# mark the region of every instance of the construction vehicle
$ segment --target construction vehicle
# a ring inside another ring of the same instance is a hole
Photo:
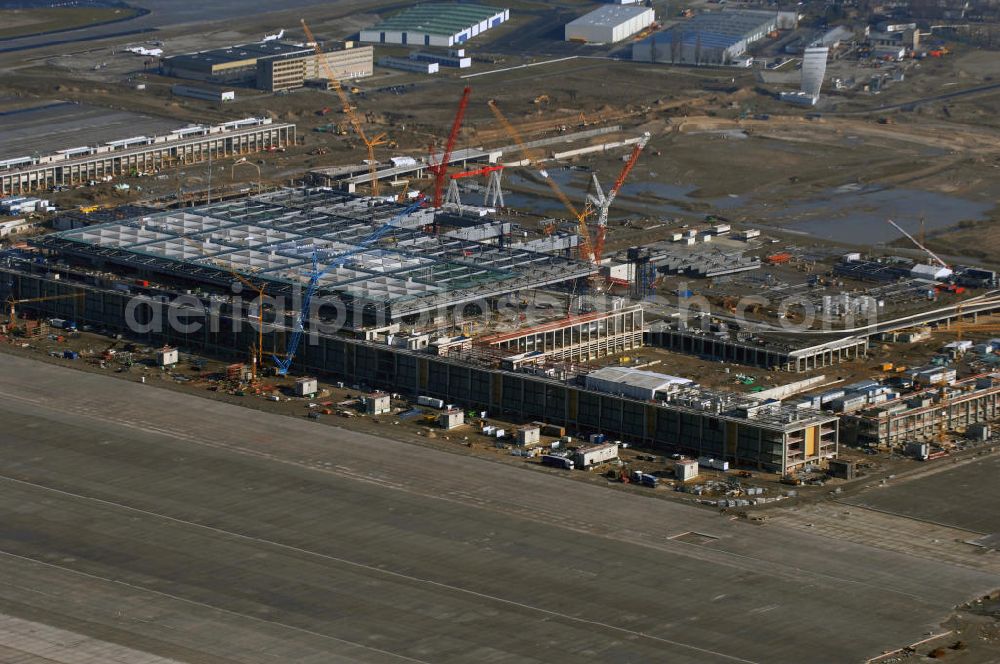
[[[338,96],[342,105],[342,110],[347,116],[354,131],[367,149],[370,178],[370,190],[373,197],[379,194],[379,185],[377,172],[378,164],[375,154],[375,148],[388,142],[385,132],[371,136],[367,135],[343,87],[333,71],[322,49],[305,20],[301,20],[301,24],[307,38],[307,42],[313,44],[318,60],[323,68],[328,80]]]
[[[435,155],[434,146],[430,145],[430,158],[427,166],[434,176],[434,185],[432,203],[433,207],[440,208],[443,201],[444,183],[452,152],[460,130],[472,90],[466,85],[459,103],[444,150],[438,163],[433,163]]]
[[[593,248],[594,263],[600,265],[606,237],[608,214],[610,207],[648,142],[651,134],[647,131],[634,146],[615,182],[608,194],[605,197],[595,173],[593,177],[593,184],[596,194],[588,196],[588,200],[598,207],[597,233]]]
[[[579,248],[579,257],[583,260],[587,261],[591,260],[593,255],[591,238],[587,224],[587,219],[593,211],[588,201],[582,212],[577,209],[558,185],[543,168],[538,168],[538,172],[557,198],[577,221],[578,233],[580,237]],[[500,110],[495,101],[491,99],[487,104],[497,119],[517,145],[528,157],[528,162],[533,166],[537,166],[539,160],[535,153],[527,149],[519,131],[511,124]]]
[[[537,105],[546,104],[550,103],[550,98],[548,94],[543,94],[538,96],[533,99],[533,104]]]

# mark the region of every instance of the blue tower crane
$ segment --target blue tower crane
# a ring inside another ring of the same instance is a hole
[[[287,375],[301,341],[306,320],[309,313],[312,299],[321,278],[334,269],[342,265],[353,256],[366,250],[397,226],[399,220],[411,214],[425,204],[425,197],[421,196],[386,223],[378,228],[365,238],[354,248],[340,255],[324,268],[319,267],[318,252],[313,252],[310,276],[297,317],[283,357],[273,355],[277,375]]]

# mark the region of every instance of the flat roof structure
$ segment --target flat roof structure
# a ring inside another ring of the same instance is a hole
[[[274,41],[251,43],[167,57],[162,60],[170,67],[193,70],[210,70],[227,65],[255,66],[258,59],[295,55],[305,55],[312,56],[315,52],[313,48],[285,42]]]
[[[749,45],[766,37],[768,33],[777,28],[777,16],[775,12],[752,10],[727,10],[716,12],[708,12],[696,15],[692,19],[678,23],[665,31],[656,33],[633,45],[632,60],[651,62],[671,62],[687,64],[725,64],[728,59],[739,57],[745,53]]]
[[[427,233],[423,229],[433,221],[433,210],[423,209],[403,214],[405,206],[316,187],[312,189],[286,189],[244,199],[146,215],[129,220],[50,234],[36,239],[36,246],[99,263],[111,263],[141,271],[219,285],[231,284],[233,271],[266,284],[268,296],[290,297],[310,281],[314,255],[321,268],[337,262],[318,282],[317,296],[331,295],[353,305],[372,306],[394,319],[519,290],[553,284],[589,275],[593,269],[586,263],[541,253]]]
[[[250,117],[214,125],[190,125],[170,131],[144,135],[118,134],[119,138],[102,143],[64,144],[62,149],[43,154],[39,152],[9,159],[0,159],[0,195],[28,193],[57,186],[71,186],[99,178],[112,178],[138,172],[154,172],[179,163],[195,163],[208,159],[210,154],[218,158],[254,152],[270,147],[282,147],[295,143],[295,124],[275,123],[269,118]],[[137,127],[130,125],[118,131],[135,131]],[[87,136],[74,134],[75,140],[85,140]]]
[[[650,399],[654,398],[657,392],[674,390],[694,383],[690,379],[628,367],[620,367],[608,366],[594,371],[586,375],[585,380],[588,388],[597,390],[602,392],[619,393],[636,398]]]
[[[639,5],[604,5],[566,24],[565,29],[565,39],[593,42],[613,43],[632,35],[651,25],[655,18],[652,8]]]
[[[371,27],[360,30],[360,40],[366,42],[395,43],[417,45],[451,46],[462,43],[483,32],[509,20],[509,10],[484,5],[449,3],[430,3],[415,5],[391,16]]]
[[[114,110],[66,101],[57,100],[13,108],[0,104],[0,162],[10,159],[48,154],[60,150],[100,144],[127,136],[154,135],[165,133],[176,127],[178,121],[152,117],[131,112]]]

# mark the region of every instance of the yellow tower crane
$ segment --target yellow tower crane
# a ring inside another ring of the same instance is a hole
[[[333,88],[339,97],[343,111],[347,117],[354,131],[367,148],[371,196],[378,196],[379,190],[377,171],[377,162],[375,156],[375,147],[389,143],[386,133],[382,133],[372,136],[367,135],[343,87],[328,62],[322,49],[311,30],[303,19],[301,24],[308,42],[313,45],[317,58]]]
[[[80,298],[85,296],[83,292],[78,293],[41,297],[37,298],[15,299],[11,297],[7,299],[8,311],[8,317],[7,330],[12,330],[16,325],[17,316],[16,313],[16,305],[23,304],[56,300],[74,298]]]

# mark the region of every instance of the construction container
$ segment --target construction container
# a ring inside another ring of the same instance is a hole
[[[299,378],[295,383],[294,392],[296,396],[302,397],[314,395],[318,392],[318,381],[314,378]]]
[[[164,346],[163,348],[157,351],[156,360],[158,366],[167,367],[176,365],[179,361],[179,354],[177,349]]]
[[[563,469],[572,470],[574,469],[574,462],[566,457],[551,454],[549,455],[541,455],[541,461],[543,465],[545,465]]]
[[[444,408],[445,404],[443,400],[441,399],[420,395],[417,399],[417,403],[420,405],[427,406],[435,408],[440,409]]]
[[[681,460],[675,462],[674,469],[675,476],[679,481],[686,482],[697,478],[699,474],[699,465],[697,461],[689,460]]]
[[[444,429],[450,430],[458,427],[464,425],[464,412],[460,409],[455,408],[439,413],[437,420],[439,426]]]
[[[618,458],[618,445],[610,442],[609,444],[579,449],[574,456],[575,467],[586,468],[604,463]]]
[[[525,426],[519,428],[517,434],[517,442],[519,446],[537,445],[540,441],[540,428],[536,426]]]
[[[541,432],[543,435],[560,438],[566,435],[566,430],[564,426],[562,426],[551,424],[546,424],[541,427]]]
[[[365,412],[371,415],[378,415],[390,412],[391,408],[391,404],[390,395],[383,393],[375,393],[371,395],[362,397],[362,402],[365,408]]]
[[[703,456],[698,458],[697,462],[699,466],[703,466],[723,471],[729,471],[729,466],[728,461]]]

